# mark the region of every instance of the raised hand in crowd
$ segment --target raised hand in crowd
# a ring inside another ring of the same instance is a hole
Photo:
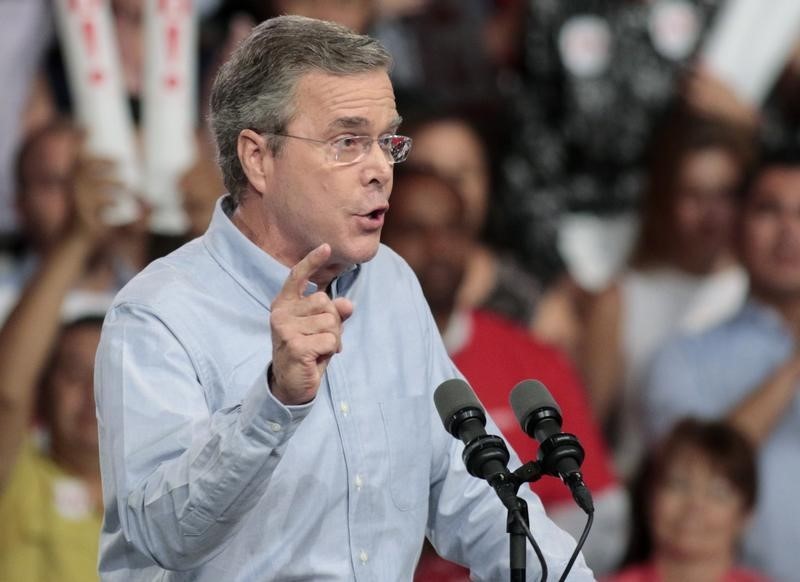
[[[87,262],[110,231],[102,219],[103,212],[111,203],[114,190],[121,186],[113,176],[113,165],[106,161],[85,157],[79,160],[70,181],[69,196],[71,209],[68,225],[62,232],[60,243],[54,245],[42,260],[0,332],[0,453],[0,486],[10,475],[17,455],[30,427],[33,414],[37,383],[44,369],[61,325],[61,310],[67,294],[84,275]]]
[[[741,99],[727,83],[702,66],[698,65],[692,68],[684,78],[681,90],[682,97],[690,108],[699,115],[715,118],[747,128],[754,129],[759,123],[759,109]]]

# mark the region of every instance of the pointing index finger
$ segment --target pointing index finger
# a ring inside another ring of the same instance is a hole
[[[288,277],[285,282],[281,291],[281,295],[290,295],[296,297],[302,296],[305,290],[306,285],[310,279],[320,268],[324,266],[330,257],[331,253],[331,248],[327,243],[323,243],[311,251],[291,269]]]

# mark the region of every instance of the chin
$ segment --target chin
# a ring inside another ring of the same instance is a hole
[[[379,241],[375,241],[374,243],[366,244],[347,250],[340,254],[342,261],[350,265],[364,263],[373,259],[377,254],[379,247]]]

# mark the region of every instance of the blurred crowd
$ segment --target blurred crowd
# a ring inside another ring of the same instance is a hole
[[[416,271],[448,351],[523,461],[537,458],[537,444],[521,431],[508,404],[508,392],[520,380],[534,377],[546,384],[563,410],[565,431],[576,434],[585,448],[584,476],[596,499],[595,525],[583,552],[599,578],[613,581],[714,582],[800,579],[800,536],[793,476],[800,473],[800,42],[785,54],[765,100],[747,100],[703,61],[701,50],[727,0],[196,0],[191,3],[199,20],[196,129],[193,163],[178,182],[186,229],[165,234],[151,228],[152,201],[137,196],[137,219],[113,226],[104,217],[123,186],[113,161],[87,147],[90,137],[80,121],[50,0],[2,0],[0,9],[0,301],[0,581],[95,579],[101,496],[93,386],[94,358],[105,310],[116,292],[148,263],[203,234],[224,187],[206,125],[207,93],[217,68],[256,22],[288,12],[334,21],[380,38],[395,57],[393,76],[403,133],[414,140],[408,161],[396,167],[391,204],[382,239]],[[145,0],[110,0],[125,94],[138,133],[142,124]],[[554,520],[578,539],[586,518],[561,482],[547,477],[532,485]],[[422,549],[416,580],[467,580],[465,570],[437,558],[427,546]],[[566,218],[587,215],[602,225],[600,235],[583,232],[583,264],[564,248]],[[603,265],[599,279],[584,275],[594,262]],[[623,230],[630,233],[623,245],[608,243]]]

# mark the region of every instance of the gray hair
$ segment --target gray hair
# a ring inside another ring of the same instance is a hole
[[[378,40],[356,33],[341,25],[299,16],[282,16],[263,21],[251,33],[236,49],[219,71],[213,85],[210,98],[210,122],[214,135],[224,183],[235,203],[239,202],[248,182],[238,157],[237,144],[239,133],[248,128],[261,133],[283,133],[296,112],[293,107],[296,85],[305,74],[316,71],[337,75],[349,75],[383,69],[388,71],[392,64],[391,56]],[[281,137],[273,137],[267,142],[273,153],[278,154],[282,143]]]

